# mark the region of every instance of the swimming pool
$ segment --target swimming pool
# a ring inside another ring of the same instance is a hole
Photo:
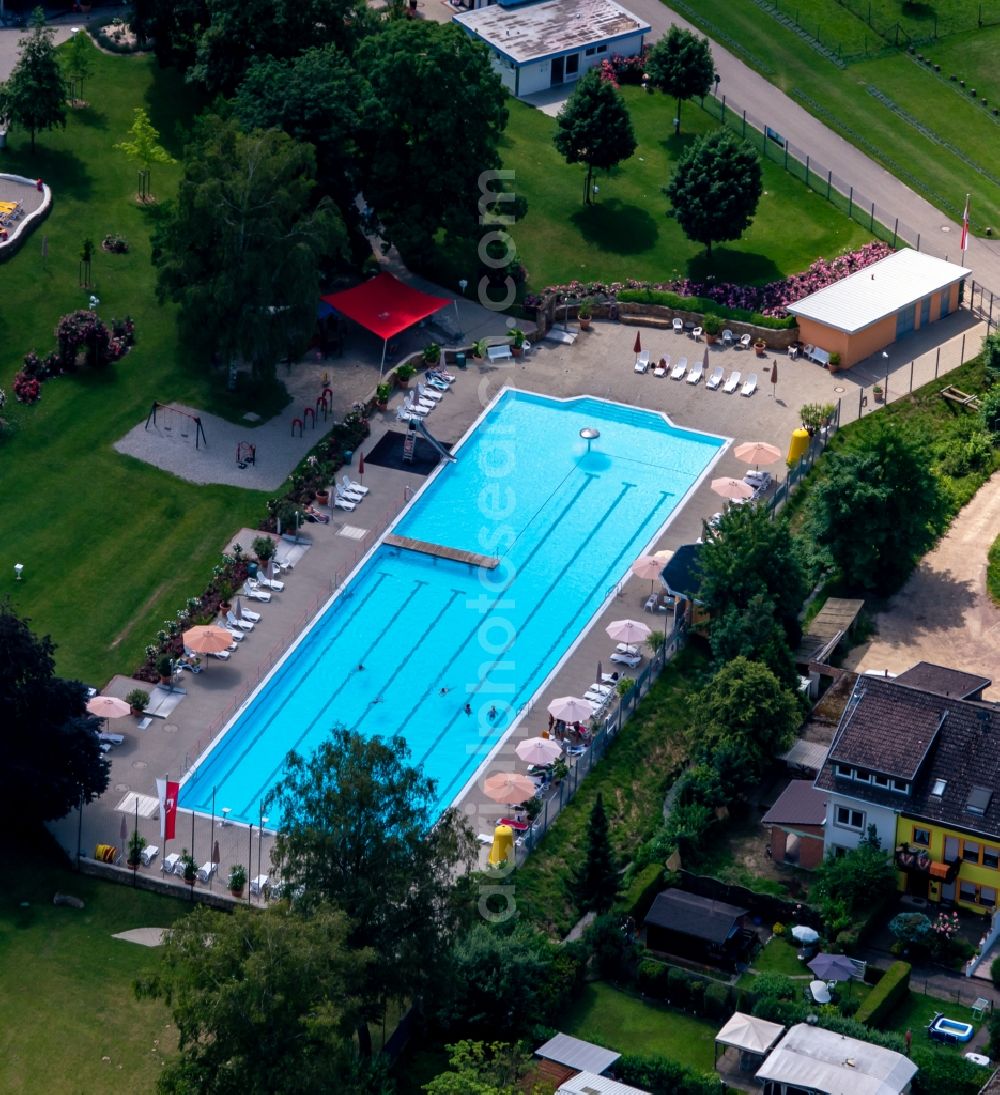
[[[458,461],[440,468],[390,530],[398,535],[490,557],[493,569],[386,545],[376,547],[203,757],[181,787],[180,807],[203,812],[228,806],[230,820],[256,821],[262,799],[280,776],[289,749],[309,754],[338,722],[367,735],[403,735],[412,757],[437,784],[440,809],[453,801],[648,544],[656,538],[680,502],[720,455],[727,439],[672,427],[662,415],[591,398],[563,401],[505,389],[457,448]],[[586,425],[601,431],[589,450],[579,431]]]

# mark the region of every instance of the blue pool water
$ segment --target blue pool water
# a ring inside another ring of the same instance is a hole
[[[506,390],[457,451],[458,461],[442,468],[392,530],[401,535],[499,558],[497,569],[490,570],[384,545],[376,549],[203,759],[181,789],[180,807],[208,812],[214,787],[216,808],[229,806],[232,820],[255,821],[261,800],[281,775],[284,757],[292,747],[307,755],[337,722],[368,735],[403,735],[415,761],[437,782],[438,804],[443,810],[458,794],[638,556],[661,530],[673,510],[719,454],[725,439],[672,427],[658,414],[587,398],[564,402]],[[585,425],[601,430],[590,452],[578,433]],[[281,827],[271,809],[271,826]]]

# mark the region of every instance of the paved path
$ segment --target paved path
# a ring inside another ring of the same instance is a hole
[[[870,643],[851,650],[849,668],[864,669],[886,669],[897,674],[921,659],[953,666],[991,678],[995,684],[984,692],[985,699],[1000,700],[1000,609],[992,603],[986,589],[986,552],[1000,529],[1000,475],[998,471],[959,514],[945,538],[925,557],[904,587],[875,618],[877,633]]]

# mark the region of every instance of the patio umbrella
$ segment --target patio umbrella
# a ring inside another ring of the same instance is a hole
[[[575,697],[562,697],[554,700],[548,705],[548,713],[558,720],[570,723],[587,720],[593,717],[594,711],[593,705],[589,701]]]
[[[748,499],[754,497],[754,488],[744,481],[729,477],[721,477],[712,481],[711,488],[716,494],[731,501]]]
[[[761,464],[770,464],[780,459],[781,453],[777,446],[761,441],[751,441],[739,445],[733,450],[736,458],[745,463],[757,466]]]
[[[702,361],[703,372],[706,373],[709,367],[709,348],[706,343],[703,354],[703,363]]]
[[[606,628],[606,632],[611,639],[628,644],[634,644],[647,640],[651,634],[651,629],[642,622],[627,619],[611,622]]]
[[[811,927],[804,925],[796,925],[791,930],[791,935],[796,941],[807,944],[817,942],[820,937],[818,932]]]
[[[601,660],[598,660],[597,665],[595,682],[599,684],[605,683],[603,681],[603,668]]]
[[[218,839],[214,843],[212,855],[212,862],[217,865],[221,862],[220,848]]]
[[[821,1004],[827,1004],[831,1002],[831,996],[830,991],[825,981],[815,980],[810,982],[810,992],[814,1001]]]
[[[186,630],[182,636],[184,645],[193,652],[201,654],[212,654],[227,650],[233,641],[228,631],[213,625],[199,625]]]
[[[638,577],[651,580],[651,592],[656,579],[660,576],[664,565],[662,561],[654,556],[646,555],[642,555],[631,565],[631,572]]]
[[[89,700],[86,705],[86,710],[94,716],[105,719],[115,719],[128,715],[131,709],[129,705],[119,698],[99,695]]]
[[[124,848],[128,842],[128,829],[125,814],[123,813],[121,818],[120,827],[120,839]]]
[[[516,746],[515,751],[519,759],[529,764],[545,766],[552,764],[562,754],[562,748],[558,743],[550,739],[538,737],[532,737],[521,742]]]
[[[635,354],[638,355],[642,352],[641,341],[641,334],[637,331],[636,337],[633,349]]]
[[[521,803],[534,796],[535,789],[535,783],[530,777],[514,773],[497,773],[487,778],[483,784],[484,793],[491,799],[499,803]]]
[[[808,963],[808,968],[819,978],[825,981],[844,981],[849,980],[855,975],[855,968],[850,959],[843,955],[820,952],[813,960]]]
[[[778,368],[777,361],[775,358],[772,362],[771,380],[772,384],[772,395],[776,397],[776,386],[778,378]]]

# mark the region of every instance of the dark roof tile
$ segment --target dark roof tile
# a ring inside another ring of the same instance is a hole
[[[737,920],[748,914],[747,910],[722,902],[703,897],[677,889],[670,889],[657,895],[644,923],[718,944],[723,944],[732,932]]]
[[[895,678],[896,683],[931,692],[960,699],[966,699],[980,692],[991,684],[991,680],[977,674],[961,671],[927,662],[921,661]]]
[[[821,825],[825,819],[827,795],[813,786],[813,782],[809,780],[792,780],[762,819],[764,825],[797,825]]]

